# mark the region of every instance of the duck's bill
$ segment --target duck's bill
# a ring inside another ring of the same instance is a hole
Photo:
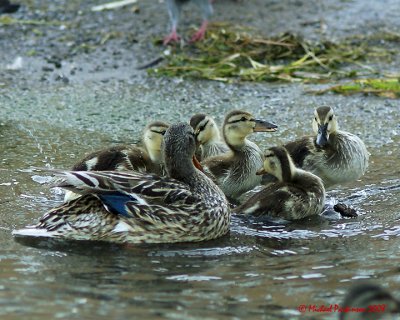
[[[318,128],[318,132],[316,140],[316,144],[321,147],[324,147],[328,142],[328,134],[327,130],[328,124],[324,124],[326,125],[319,125]]]
[[[256,173],[256,175],[262,175],[267,174],[267,173],[264,168],[259,169]]]
[[[202,166],[194,154],[192,160],[192,161],[195,167],[199,170],[203,172],[204,172],[204,170]]]
[[[262,120],[256,119],[255,122],[254,132],[274,132],[277,130],[278,126],[270,122]]]

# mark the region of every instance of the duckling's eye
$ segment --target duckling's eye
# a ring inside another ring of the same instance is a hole
[[[243,117],[239,120],[242,121],[246,121],[248,119],[245,117]]]
[[[204,125],[203,125],[198,128],[198,133],[201,131],[203,131],[209,122],[208,120],[205,124],[204,122]]]
[[[333,118],[332,114],[329,118],[329,120],[330,122]]]
[[[317,121],[317,118],[315,116],[314,120]]]

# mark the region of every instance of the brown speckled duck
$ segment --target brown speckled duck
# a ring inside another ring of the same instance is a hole
[[[235,110],[227,113],[223,126],[223,135],[226,143],[230,150],[228,153],[223,154],[205,159],[202,163],[205,172],[215,177],[215,180],[228,198],[232,201],[236,202],[240,195],[260,184],[262,178],[256,175],[257,170],[263,165],[263,153],[256,144],[246,139],[252,132],[276,132],[277,126],[269,122],[261,120],[255,119],[253,115],[245,111],[239,110]]]
[[[210,157],[219,155],[225,153],[229,151],[228,147],[221,138],[220,134],[219,129],[213,118],[205,114],[195,114],[190,120],[190,124],[195,132],[196,138],[198,142],[198,151],[195,153],[199,161],[203,160]]]
[[[241,205],[235,209],[236,213],[255,216],[267,216],[279,218],[287,220],[295,220],[319,214],[322,212],[325,200],[325,190],[321,179],[315,175],[311,173],[295,167],[291,158],[286,149],[282,147],[272,147],[266,151],[264,164],[262,169],[257,172],[259,175],[267,173],[276,177],[278,181],[270,183],[263,189],[254,195]]]
[[[316,109],[314,113],[313,128],[315,135],[311,136],[307,136],[286,144],[285,147],[289,152],[296,166],[313,173],[319,176],[323,181],[326,188],[330,187],[337,184],[349,182],[359,179],[365,172],[368,166],[369,154],[362,140],[355,135],[338,129],[338,125],[336,117],[332,108],[328,106],[323,106]]]
[[[62,204],[50,210],[42,216],[37,224],[12,232],[15,237],[40,237],[77,240],[91,240],[124,243],[163,243],[204,241],[221,237],[229,231],[231,210],[225,196],[219,188],[202,172],[194,167],[193,158],[196,146],[195,135],[189,124],[179,123],[169,127],[164,138],[163,156],[168,176],[164,177],[136,172],[96,171],[54,171],[62,180],[60,186],[82,195],[78,198]]]

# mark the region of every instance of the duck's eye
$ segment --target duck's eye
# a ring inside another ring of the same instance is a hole
[[[161,131],[160,133],[163,137],[165,135],[166,131]]]
[[[242,121],[246,121],[248,119],[245,117],[243,117],[239,120]]]
[[[314,120],[317,121],[317,118],[315,116]]]
[[[330,122],[333,118],[332,114],[329,118],[329,120]]]
[[[198,133],[201,131],[203,131],[209,122],[209,121],[210,120],[206,121],[203,125],[198,128]]]

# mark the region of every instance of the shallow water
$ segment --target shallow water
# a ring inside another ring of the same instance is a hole
[[[342,127],[350,131],[364,134],[371,156],[370,168],[362,180],[329,191],[327,200],[331,203],[340,200],[356,208],[360,215],[357,219],[326,220],[322,218],[298,223],[270,225],[233,217],[230,234],[218,240],[196,244],[121,246],[99,243],[13,240],[11,230],[34,222],[49,208],[60,202],[62,195],[58,189],[49,190],[43,183],[49,180],[45,174],[33,174],[30,167],[47,167],[68,168],[84,153],[125,137],[127,141],[138,140],[138,134],[132,134],[127,138],[126,129],[108,130],[109,125],[102,131],[95,120],[101,112],[82,116],[82,122],[94,123],[94,131],[86,131],[85,126],[75,125],[63,127],[59,118],[53,122],[18,120],[24,115],[10,116],[0,126],[1,167],[0,172],[0,318],[5,319],[20,319],[28,316],[32,319],[146,318],[151,319],[295,319],[304,317],[298,310],[299,305],[319,305],[340,304],[347,289],[353,282],[367,280],[384,285],[395,293],[400,291],[399,259],[398,250],[400,243],[400,181],[398,121],[395,110],[386,107],[387,120],[384,128],[373,127],[374,118],[368,117],[352,120],[353,114],[346,112],[346,105],[338,103]],[[282,124],[277,135],[251,137],[264,148],[306,133],[309,116],[289,103],[278,112],[272,102],[261,111],[255,107],[253,113],[271,113],[273,119]],[[307,312],[306,316],[318,319],[335,319],[337,314]],[[147,119],[142,119],[129,130],[140,133],[141,126]],[[192,111],[182,109],[180,115],[183,119],[188,118]],[[290,115],[299,117],[295,124],[285,121]],[[242,104],[247,104],[246,95],[254,95],[243,90]],[[165,115],[166,120],[175,121],[177,114]],[[223,112],[229,109],[218,105],[210,107]],[[141,99],[150,103],[154,100],[144,94]],[[369,110],[380,105],[372,99]],[[273,96],[282,94],[282,89],[277,89]],[[53,100],[42,96],[45,104]],[[127,114],[134,115],[135,106]]]

